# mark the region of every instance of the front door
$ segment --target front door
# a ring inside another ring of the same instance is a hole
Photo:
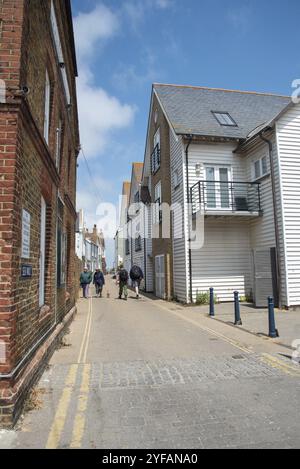
[[[160,256],[156,256],[155,261],[155,282],[156,296],[159,298],[165,299],[165,257],[166,256],[162,255]]]
[[[267,248],[263,249],[258,249],[254,250],[254,276],[255,292],[254,296],[255,302],[256,307],[268,307],[268,297],[272,296],[273,298],[274,292],[274,273],[272,267],[272,250]]]
[[[231,172],[231,168],[227,167],[215,166],[206,166],[206,192],[205,196],[206,200],[206,205],[207,209],[216,210],[226,210],[230,209],[230,194]]]

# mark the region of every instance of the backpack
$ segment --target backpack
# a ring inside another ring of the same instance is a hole
[[[121,282],[127,282],[128,280],[128,275],[127,271],[123,269],[124,270],[121,270],[119,274],[119,278]]]
[[[130,276],[131,280],[136,281],[136,280],[140,280],[143,276],[141,269],[137,266],[133,266],[130,272]]]

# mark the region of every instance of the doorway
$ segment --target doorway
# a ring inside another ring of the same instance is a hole
[[[165,299],[165,255],[155,256],[155,289],[156,295],[158,298]]]

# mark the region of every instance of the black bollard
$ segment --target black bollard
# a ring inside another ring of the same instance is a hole
[[[234,300],[235,318],[235,325],[238,326],[242,326],[242,322],[240,312],[240,305],[239,296],[239,292],[234,292]]]
[[[279,337],[279,333],[277,329],[276,328],[275,318],[274,301],[273,297],[269,297],[268,299],[268,303],[269,321],[269,337],[272,338],[277,338]]]
[[[215,312],[214,297],[214,289],[212,288],[210,288],[210,311],[209,313],[210,317],[214,317],[215,316]]]

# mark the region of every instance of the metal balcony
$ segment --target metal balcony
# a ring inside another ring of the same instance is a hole
[[[193,215],[200,211],[204,212],[207,215],[216,215],[225,216],[230,214],[248,216],[260,216],[261,210],[260,183],[236,182],[208,181],[200,181],[192,187],[190,192]]]

